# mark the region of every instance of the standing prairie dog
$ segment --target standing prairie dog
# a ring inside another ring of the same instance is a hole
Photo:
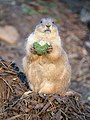
[[[49,94],[58,94],[63,95],[67,94],[69,85],[70,85],[71,73],[71,68],[68,59],[67,55],[63,48],[62,49],[61,40],[59,34],[58,29],[54,22],[51,18],[43,18],[39,24],[36,27],[33,33],[32,32],[28,38],[26,45],[26,54],[24,58],[23,59],[23,68],[28,80],[30,87],[34,93],[35,92]],[[36,42],[40,41],[41,40],[51,43],[52,49],[50,48],[48,48],[49,54],[47,51],[47,54],[39,55],[35,53],[34,54],[33,43]]]

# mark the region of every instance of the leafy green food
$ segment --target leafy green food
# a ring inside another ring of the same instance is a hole
[[[34,42],[33,46],[37,53],[37,54],[41,55],[46,53],[49,46],[48,43],[46,43],[42,45],[38,42]]]

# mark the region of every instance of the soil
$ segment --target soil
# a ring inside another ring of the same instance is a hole
[[[16,0],[10,0],[4,1],[0,0],[0,26],[11,25],[15,27],[20,35],[20,39],[18,41],[16,45],[10,45],[6,43],[2,40],[1,42],[0,40],[0,56],[7,61],[14,61],[20,68],[22,72],[22,59],[25,54],[24,49],[25,43],[28,36],[34,29],[36,24],[39,22],[40,18],[50,16],[55,19],[57,25],[59,29],[64,49],[65,49],[68,54],[69,58],[72,68],[72,79],[71,88],[76,91],[82,94],[82,100],[84,100],[88,102],[90,101],[90,51],[90,46],[86,46],[88,45],[85,43],[88,42],[89,44],[90,45],[89,41],[90,39],[90,32],[87,27],[86,25],[85,25],[81,22],[78,14],[74,13],[69,9],[67,5],[57,0],[55,0],[49,1],[51,0],[46,1],[38,0],[34,1]]]

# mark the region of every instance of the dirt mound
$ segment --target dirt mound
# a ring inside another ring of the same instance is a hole
[[[26,88],[26,84],[27,84],[25,75],[21,72],[20,71],[18,67],[17,67],[15,63],[9,63],[5,61],[1,58],[0,59],[0,102],[1,102],[0,106],[2,106],[4,102],[10,100],[14,98],[18,95],[18,96],[21,95],[26,91],[27,91],[27,89],[28,85]],[[22,80],[23,77],[23,82]]]
[[[0,60],[0,120],[89,120],[90,118],[90,107],[88,104],[84,103],[83,104],[77,96],[66,96],[62,97],[62,96],[55,94],[48,95],[42,94],[38,94],[30,92],[26,92],[28,89],[28,83],[27,83],[25,75],[21,72],[20,71],[18,67],[17,67],[15,63],[9,63],[1,59]]]
[[[20,97],[15,100],[16,99],[11,99],[13,100],[9,101],[7,106],[3,106],[3,110],[0,116],[2,117],[0,119],[11,120],[89,120],[90,118],[90,107],[87,105],[80,103],[79,99],[75,96],[67,97],[68,96],[62,97],[58,95],[46,95],[30,93],[28,96],[24,96],[26,95]]]

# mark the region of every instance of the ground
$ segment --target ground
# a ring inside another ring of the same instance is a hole
[[[4,40],[0,41],[0,56],[4,59],[8,61],[15,61],[17,64],[21,69],[22,71],[22,59],[25,53],[24,50],[25,43],[28,36],[34,29],[36,24],[39,22],[40,18],[49,16],[55,19],[57,25],[59,29],[60,34],[62,41],[63,46],[67,53],[72,67],[72,82],[70,87],[74,90],[77,91],[82,94],[83,98],[88,101],[90,100],[90,73],[89,75],[90,69],[90,52],[89,54],[90,48],[90,43],[88,44],[90,38],[88,37],[89,31],[86,25],[83,24],[80,20],[80,18],[78,14],[74,13],[63,3],[57,0],[55,0],[49,1],[51,0],[46,1],[42,0],[30,1],[29,0],[25,2],[25,0],[16,0],[10,1],[12,0],[9,0],[5,1],[0,1],[1,2],[0,7],[0,26],[11,25],[15,27],[18,32],[20,36],[16,44],[12,45],[8,44],[3,41]],[[88,49],[87,47],[87,43],[88,45],[89,47]]]

